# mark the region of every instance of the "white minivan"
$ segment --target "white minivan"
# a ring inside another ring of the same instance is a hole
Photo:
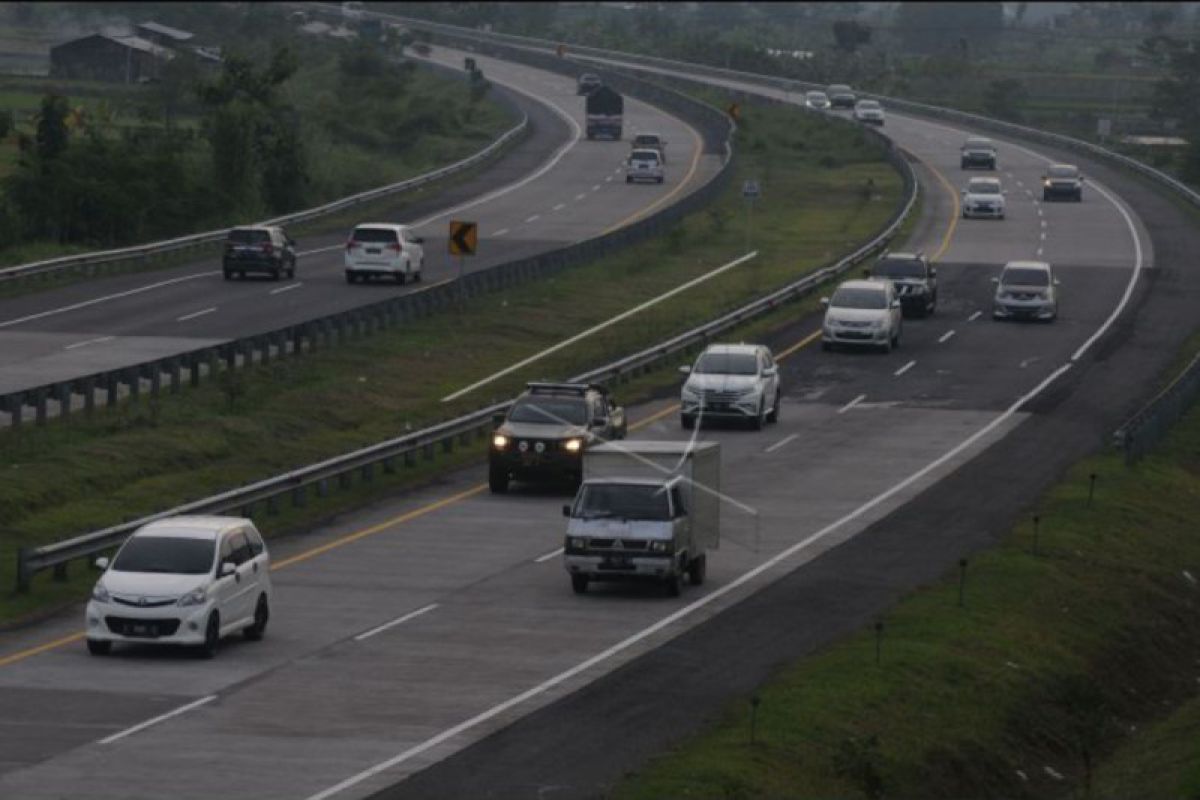
[[[378,276],[392,277],[402,285],[410,276],[415,282],[421,279],[424,257],[423,238],[414,234],[408,226],[389,223],[365,223],[357,226],[350,235],[345,247],[345,268],[346,280],[350,283]]]
[[[867,279],[863,280],[848,280],[839,285],[831,298],[822,298],[821,302],[827,308],[822,328],[822,348],[827,351],[839,344],[865,345],[881,348],[885,353],[900,345],[902,318],[901,302],[892,280]]]
[[[222,637],[241,630],[248,640],[262,639],[269,619],[272,593],[269,556],[261,535],[251,521],[238,517],[206,516],[177,516],[145,524],[128,538],[111,561],[100,557],[95,564],[104,571],[95,585],[85,612],[86,647],[94,655],[106,655],[117,642],[198,646],[203,656],[212,658]]]

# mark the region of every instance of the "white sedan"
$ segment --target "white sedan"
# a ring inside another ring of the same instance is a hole
[[[882,126],[884,125],[884,111],[878,101],[872,100],[859,100],[854,107],[854,116],[855,120],[867,124],[872,124]]]

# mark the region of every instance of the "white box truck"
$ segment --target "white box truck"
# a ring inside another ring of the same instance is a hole
[[[705,580],[707,552],[720,546],[720,452],[718,442],[622,441],[589,448],[583,456],[583,480],[573,503],[562,508],[568,522],[564,551],[564,564],[576,593],[585,593],[590,581],[651,580],[662,582],[669,596],[679,596],[685,575],[697,586]]]

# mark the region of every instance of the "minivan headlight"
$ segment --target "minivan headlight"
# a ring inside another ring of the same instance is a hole
[[[111,601],[111,595],[105,586],[104,586],[102,581],[98,581],[95,585],[92,592],[92,599],[98,602],[107,603]]]
[[[671,547],[671,542],[668,540],[653,540],[649,542],[649,551],[656,553],[665,553],[670,551]]]
[[[564,447],[567,452],[575,453],[580,451],[583,445],[583,440],[579,438],[575,438],[565,441]]]
[[[204,604],[207,600],[207,587],[200,587],[181,597],[176,605],[183,607],[195,606]]]

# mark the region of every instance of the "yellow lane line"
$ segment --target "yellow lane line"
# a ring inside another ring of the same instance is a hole
[[[65,637],[30,648],[4,657],[0,657],[0,667],[6,666],[17,662],[46,651],[60,647],[83,639],[85,635],[82,631]]]
[[[955,189],[942,172],[928,162],[922,162],[935,176],[945,188],[951,198],[953,209],[948,227],[938,251],[931,258],[932,263],[938,261],[949,247],[960,218],[961,210],[959,196]]]
[[[695,129],[688,126],[694,140],[695,147],[691,163],[687,173],[682,181],[673,189],[665,195],[649,205],[601,232],[602,236],[622,227],[643,216],[658,207],[666,203],[689,185],[698,167],[698,163],[703,151],[703,141]]]
[[[811,343],[820,337],[821,331],[818,329],[774,357],[776,361],[784,360],[795,352]]]

